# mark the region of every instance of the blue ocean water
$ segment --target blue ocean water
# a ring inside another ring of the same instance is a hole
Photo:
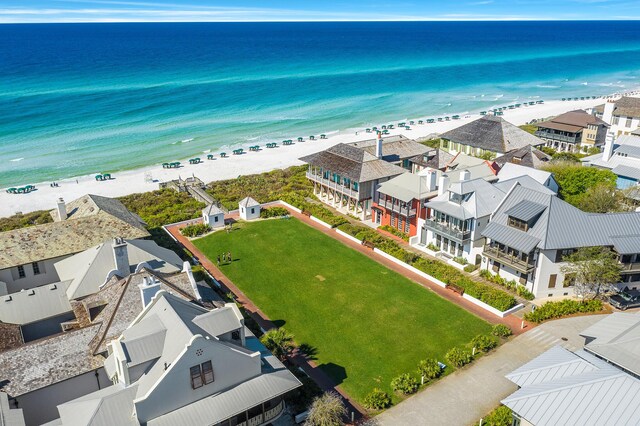
[[[415,22],[303,23],[201,23],[0,25],[0,186],[39,182],[103,171],[116,171],[185,158],[203,151],[349,129],[407,117],[474,112],[518,100],[606,94],[640,86],[640,25],[633,21],[599,22]]]

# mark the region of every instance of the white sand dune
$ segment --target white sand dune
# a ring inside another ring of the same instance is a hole
[[[163,169],[160,164],[144,168],[112,174],[115,179],[108,181],[95,181],[93,175],[58,181],[59,187],[51,188],[49,182],[36,184],[37,191],[27,194],[9,194],[4,191],[0,192],[0,216],[8,216],[18,212],[26,213],[34,210],[53,209],[57,199],[61,197],[69,201],[88,193],[112,197],[158,189],[158,183],[194,175],[206,182],[231,178],[301,164],[298,158],[327,148],[338,143],[352,142],[374,138],[373,134],[367,133],[363,129],[356,134],[343,132],[328,136],[327,139],[318,139],[272,149],[263,149],[257,152],[247,152],[242,155],[232,155],[227,158],[217,158],[192,166],[185,160],[182,167],[178,169]],[[557,115],[570,110],[588,108],[603,103],[603,99],[592,99],[580,101],[547,101],[543,104],[505,111],[503,118],[516,125],[524,124],[534,119],[540,119]],[[424,137],[434,133],[441,133],[479,118],[480,114],[470,114],[458,120],[439,122],[414,126],[409,130],[395,128],[390,130],[390,134],[403,134],[410,138]],[[416,117],[416,121],[426,117]],[[154,181],[148,181],[149,175]]]

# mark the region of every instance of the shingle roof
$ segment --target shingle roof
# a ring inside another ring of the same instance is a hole
[[[207,206],[201,211],[205,214],[210,215],[224,214],[224,213],[218,206],[214,204],[211,204]]]
[[[454,155],[442,149],[437,148],[435,149],[431,149],[423,154],[410,158],[411,162],[421,166],[436,169],[444,169],[455,157]]]
[[[551,160],[551,157],[540,150],[528,144],[527,146],[509,151],[494,160],[495,163],[502,167],[507,163],[512,163],[534,168],[538,168],[547,163]]]
[[[623,97],[615,101],[615,104],[613,114],[614,115],[625,117],[640,117],[640,98],[623,96]],[[594,112],[602,114],[604,111],[604,103],[593,108]]]
[[[382,159],[389,162],[396,162],[423,154],[432,149],[402,135],[396,135],[383,137],[383,142],[382,151],[383,155]],[[359,148],[372,155],[375,156],[377,142],[375,138],[368,140],[350,143],[349,145]]]
[[[495,116],[485,116],[444,133],[441,137],[451,141],[497,153],[505,153],[511,150],[525,147],[529,145],[537,146],[545,143],[542,140],[504,120],[503,118]]]
[[[260,203],[259,203],[254,199],[250,197],[247,197],[245,198],[239,202],[239,205],[243,207],[253,207],[260,206]]]
[[[140,219],[135,215],[129,212],[120,201],[93,195],[86,195],[66,205],[70,215],[67,220],[28,227],[0,233],[0,270],[15,266],[76,253],[116,237],[131,239],[145,238],[149,235]]]
[[[383,178],[399,175],[407,171],[406,170],[388,162],[380,159],[359,148],[346,144],[340,143],[326,150],[300,158],[301,161],[308,163],[312,165],[350,179],[355,182],[361,183]]]
[[[538,123],[535,125],[540,128],[546,128],[576,133],[586,128],[590,125],[602,125],[609,126],[606,122],[583,110],[576,110],[567,112],[549,120]]]

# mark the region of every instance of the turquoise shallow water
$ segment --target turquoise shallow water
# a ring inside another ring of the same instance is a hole
[[[640,26],[633,22],[477,22],[397,23],[255,23],[0,25],[0,186],[38,182],[103,171],[118,171],[181,158],[239,144],[260,143],[348,129],[382,121],[427,115],[465,113],[526,99],[556,99],[567,96],[602,95],[640,85]]]

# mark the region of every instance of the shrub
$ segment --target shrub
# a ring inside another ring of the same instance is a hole
[[[199,217],[205,204],[195,200],[186,193],[180,193],[170,189],[164,189],[144,193],[132,194],[118,199],[131,211],[139,215],[147,224],[151,228],[155,228],[170,223],[174,223]]]
[[[184,235],[188,237],[196,237],[211,231],[210,226],[205,224],[196,224],[192,225],[189,225],[181,229],[180,232]]]
[[[371,409],[383,409],[388,408],[391,404],[391,399],[389,395],[385,392],[377,388],[374,388],[373,391],[366,396],[363,402],[365,407]]]
[[[462,265],[465,265],[469,262],[463,257],[459,257],[457,256],[453,258],[454,261]]]
[[[458,348],[454,348],[446,353],[445,357],[448,362],[458,368],[470,363],[473,359],[470,351],[466,349]]]
[[[309,414],[305,423],[306,426],[340,426],[344,424],[342,418],[347,415],[347,410],[341,397],[336,392],[332,391],[330,392],[325,392],[322,396],[315,398],[309,410]]]
[[[549,319],[558,318],[577,313],[596,312],[603,309],[603,305],[601,300],[595,299],[583,301],[579,301],[570,299],[566,299],[558,302],[548,302],[536,308],[535,310],[525,314],[524,319],[528,321],[539,323]]]
[[[480,334],[482,335],[478,335],[471,340],[471,346],[485,353],[489,351],[497,346],[497,341],[493,338],[489,336]]]
[[[468,273],[472,273],[473,272],[479,268],[479,267],[480,266],[476,265],[469,264],[464,267],[464,271]]]
[[[379,229],[383,230],[401,238],[405,241],[409,242],[409,235],[399,230],[388,225],[384,225],[379,227]]]
[[[512,426],[513,422],[512,410],[505,406],[500,406],[483,418],[482,426]]]
[[[491,333],[495,336],[505,338],[511,335],[512,335],[512,330],[507,326],[503,324],[497,324],[492,327],[492,329]]]
[[[416,392],[418,388],[418,381],[413,377],[408,374],[402,374],[394,378],[391,382],[391,386],[394,391],[407,395],[412,394]]]
[[[484,269],[479,272],[479,276],[490,281],[493,276],[488,270]]]
[[[439,252],[441,250],[440,247],[439,247],[432,243],[429,243],[427,246],[428,249],[435,252]]]
[[[440,376],[442,372],[441,367],[435,359],[427,359],[421,360],[418,364],[418,373],[427,380],[432,380]]]
[[[272,207],[268,208],[265,208],[261,210],[260,215],[261,218],[267,218],[280,217],[287,216],[289,215],[289,211],[285,208],[281,207]]]
[[[517,294],[527,300],[533,300],[536,296],[528,290],[525,286],[519,285],[516,288]]]
[[[284,361],[294,348],[293,335],[284,329],[282,328],[275,328],[267,331],[260,339],[261,343],[278,358],[282,361]]]
[[[4,218],[0,218],[0,232],[2,232],[31,226],[53,222],[53,219],[48,210],[44,210],[40,211],[36,211],[24,214],[20,213]]]

